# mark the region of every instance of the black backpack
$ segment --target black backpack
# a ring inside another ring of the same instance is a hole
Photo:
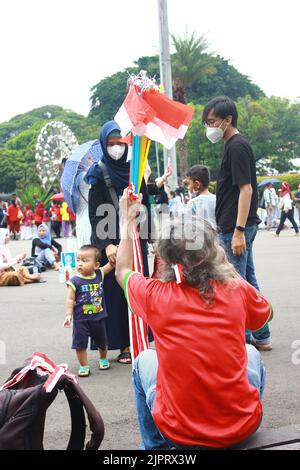
[[[46,271],[46,267],[44,263],[40,261],[38,261],[36,257],[29,257],[25,259],[22,264],[24,266],[28,269],[29,273],[32,274],[36,272],[40,272],[39,273]]]
[[[67,366],[63,364],[58,366],[51,361],[43,353],[36,353],[25,362],[24,366],[14,371],[6,382],[0,389],[0,450],[44,450],[43,442],[46,411],[56,397],[59,390],[63,390],[67,398],[71,414],[72,428],[67,450],[97,450],[102,442],[104,434],[104,426],[103,421],[99,413],[78,384],[76,376],[67,372]],[[84,409],[88,417],[91,433],[91,437],[85,446],[86,423]]]

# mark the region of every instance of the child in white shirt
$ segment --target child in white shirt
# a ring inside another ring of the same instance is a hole
[[[196,215],[206,220],[216,229],[216,220],[215,216],[216,200],[216,196],[209,192],[210,173],[208,167],[198,164],[191,167],[188,171],[186,176],[186,180],[191,198],[187,206],[186,211],[187,214]]]

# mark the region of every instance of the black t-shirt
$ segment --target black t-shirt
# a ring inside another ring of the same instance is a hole
[[[219,230],[223,233],[229,233],[234,231],[237,222],[238,206],[240,191],[239,186],[251,183],[253,191],[251,204],[246,226],[253,226],[260,223],[260,219],[257,215],[258,203],[258,197],[255,158],[251,147],[245,138],[240,134],[236,134],[227,141],[224,147],[222,158],[221,167],[217,181],[216,204],[216,219]]]

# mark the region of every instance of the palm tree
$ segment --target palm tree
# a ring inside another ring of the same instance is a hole
[[[189,37],[187,31],[183,39],[178,36],[171,35],[176,52],[172,57],[173,96],[175,100],[185,104],[187,103],[187,89],[193,82],[206,79],[210,75],[214,74],[216,70],[211,63],[210,57],[206,52],[208,48],[208,44],[206,39],[204,36],[196,37],[195,32]],[[184,176],[188,168],[187,151],[187,147],[186,140],[184,139],[179,141],[180,168],[181,176]]]

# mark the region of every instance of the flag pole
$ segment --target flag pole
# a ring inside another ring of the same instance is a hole
[[[169,37],[168,19],[167,0],[158,0],[159,28],[160,56],[160,79],[166,96],[171,99],[173,98],[172,85],[171,58],[170,54]],[[175,190],[178,185],[176,151],[176,145],[169,150],[165,148],[163,149],[164,155],[164,171],[170,162],[173,172],[172,176],[169,179],[170,188]]]

